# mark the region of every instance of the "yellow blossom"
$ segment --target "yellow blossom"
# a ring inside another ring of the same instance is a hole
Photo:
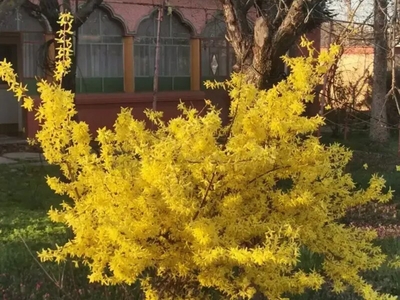
[[[148,118],[158,126],[154,131],[147,130],[144,122],[133,119],[130,109],[122,109],[112,129],[98,129],[99,156],[92,152],[89,125],[73,120],[76,110],[72,93],[61,88],[61,81],[70,66],[72,17],[69,13],[60,15],[61,31],[57,40],[59,44],[54,83],[41,81],[36,85],[42,101],[34,112],[41,126],[36,138],[49,162],[58,165],[69,182],[63,182],[59,178],[47,177],[47,183],[53,191],[71,200],[48,213],[52,221],[64,223],[71,228],[74,237],[63,245],[42,251],[39,255],[41,261],[62,261],[71,258],[90,268],[89,281],[104,284],[132,284],[139,279],[146,299],[205,299],[204,288],[212,288],[228,298],[250,298],[259,291],[269,299],[281,299],[284,295],[300,293],[307,289],[319,289],[326,280],[333,283],[333,289],[339,292],[350,286],[365,299],[395,299],[388,295],[381,295],[362,279],[362,271],[380,267],[386,258],[374,243],[376,232],[342,225],[339,221],[349,208],[372,201],[388,202],[393,192],[383,193],[386,181],[374,174],[365,190],[358,190],[345,168],[351,157],[351,152],[337,144],[325,147],[312,134],[323,122],[322,117],[308,118],[302,116],[305,108],[303,100],[312,101],[314,89],[336,54],[337,46],[315,59],[312,42],[302,39],[302,46],[309,48],[310,57],[283,58],[292,71],[288,78],[268,91],[257,90],[253,85],[244,83],[243,74],[235,74],[224,83],[206,82],[208,88],[225,88],[231,97],[230,124],[224,126],[216,107],[207,102],[205,114],[180,104],[181,116],[166,122],[162,121],[162,112],[145,111]],[[25,87],[19,84],[10,64],[4,61],[0,63],[0,74],[26,108],[33,108],[33,100],[25,95]],[[304,249],[325,259],[319,270],[307,273],[299,267],[300,254]]]

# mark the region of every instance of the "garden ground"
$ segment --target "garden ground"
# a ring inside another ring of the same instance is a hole
[[[107,287],[86,283],[87,270],[81,267],[77,269],[70,263],[40,263],[36,258],[36,251],[66,242],[70,233],[64,226],[50,222],[46,214],[50,207],[59,205],[63,199],[52,192],[45,183],[45,175],[59,175],[58,168],[43,163],[33,164],[22,161],[16,163],[0,165],[0,292],[3,299],[17,300],[34,299],[139,299],[137,287],[120,286],[116,287]],[[349,142],[339,141],[354,150],[354,157],[348,168],[359,186],[365,186],[372,174],[377,172],[385,177],[388,186],[395,190],[394,200],[388,205],[372,205],[352,211],[346,221],[361,226],[371,226],[378,229],[381,238],[377,241],[390,256],[400,255],[400,172],[395,171],[399,161],[397,155],[397,140],[395,139],[388,145],[377,147],[368,144],[368,137],[361,135],[351,135]],[[391,269],[386,265],[378,270],[367,273],[366,278],[379,290],[400,296],[400,271]],[[311,292],[292,299],[358,299],[350,291],[342,296],[332,295],[327,288],[317,292]],[[0,145],[0,156],[9,152],[26,151],[28,146],[11,142]],[[303,268],[312,268],[318,265],[320,259],[304,251],[302,261]],[[326,144],[333,141],[330,137],[322,139]]]

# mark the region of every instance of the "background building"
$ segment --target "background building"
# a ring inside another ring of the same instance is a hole
[[[143,109],[151,106],[155,58],[157,23],[157,3],[151,0],[130,1],[106,1],[90,15],[89,19],[80,27],[77,37],[78,41],[77,52],[78,61],[77,76],[77,93],[76,102],[79,113],[79,119],[88,122],[93,132],[100,127],[112,125],[121,106],[134,108],[134,117],[143,118]],[[216,1],[212,0],[197,1],[191,0],[171,0],[172,14],[164,13],[161,30],[158,109],[163,110],[166,118],[177,115],[176,106],[180,99],[199,108],[204,106],[204,99],[209,98],[222,109],[225,117],[229,103],[227,95],[220,91],[206,91],[202,82],[208,79],[224,80],[229,77],[235,61],[234,54],[225,38],[225,23]],[[15,64],[20,78],[34,94],[36,89],[36,76],[41,77],[45,76],[40,66],[43,56],[40,45],[54,36],[49,27],[30,16],[21,8],[10,12],[6,19],[0,23],[0,59],[6,58]],[[32,137],[38,128],[33,113],[25,114],[18,106],[15,100],[2,83],[0,87],[0,134],[23,134]],[[319,48],[320,34],[314,32],[310,36],[315,42],[315,46]],[[302,51],[294,45],[292,55],[299,55]]]

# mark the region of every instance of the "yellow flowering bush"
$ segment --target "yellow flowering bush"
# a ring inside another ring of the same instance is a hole
[[[231,95],[230,124],[223,126],[218,110],[207,100],[205,115],[180,103],[181,116],[166,122],[162,121],[160,113],[146,111],[158,129],[148,130],[143,122],[133,119],[130,109],[122,109],[112,129],[99,129],[97,139],[100,146],[100,155],[93,153],[89,144],[91,140],[87,124],[72,119],[76,113],[71,92],[61,89],[61,81],[70,63],[70,41],[63,34],[68,31],[72,18],[70,14],[61,14],[60,22],[64,29],[60,34],[66,50],[59,53],[54,82],[40,81],[38,87],[42,101],[35,114],[41,125],[37,138],[49,163],[60,166],[68,182],[48,177],[48,184],[56,193],[68,196],[73,201],[49,212],[51,220],[69,225],[75,237],[64,245],[39,253],[41,261],[52,260],[60,261],[70,258],[81,261],[90,268],[90,281],[106,284],[133,283],[139,279],[146,299],[205,299],[210,288],[228,299],[249,299],[258,291],[270,299],[281,299],[288,294],[299,294],[309,288],[318,290],[324,282],[331,282],[334,290],[339,293],[349,286],[366,299],[395,299],[376,293],[359,274],[365,270],[378,268],[386,258],[373,243],[375,232],[342,225],[339,221],[349,208],[372,201],[388,202],[392,192],[382,193],[386,181],[374,175],[367,189],[357,190],[351,176],[343,170],[351,157],[351,152],[336,144],[326,147],[312,133],[324,122],[321,117],[308,118],[301,116],[305,108],[304,101],[313,100],[312,92],[339,49],[332,47],[330,52],[313,59],[312,43],[302,40],[310,50],[310,57],[283,58],[293,71],[288,79],[267,91],[261,91],[243,81],[241,75],[233,75],[231,80],[223,83],[208,83],[209,88],[224,87]],[[301,248],[324,257],[321,269],[307,272],[298,267]],[[17,91],[19,86],[9,63],[1,62],[0,73]],[[26,99],[27,107],[32,108],[31,102],[22,91],[16,92],[18,97]]]

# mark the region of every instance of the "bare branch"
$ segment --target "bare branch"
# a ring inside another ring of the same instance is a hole
[[[39,5],[33,3],[27,0],[23,0],[25,1],[20,1],[22,2],[20,6],[31,16],[37,19],[41,19],[41,14],[42,16],[41,9],[39,6]]]
[[[249,11],[255,4],[254,0],[247,0],[244,6],[245,7],[245,11]]]
[[[275,51],[278,51],[277,56],[283,55],[285,51],[281,50],[289,48],[299,37],[303,33],[309,19],[319,1],[313,0],[314,1],[298,0],[297,1],[293,1],[287,13],[279,27],[274,37],[274,44],[276,44]]]
[[[89,17],[92,12],[102,4],[103,0],[88,0],[84,2],[84,3],[75,14],[74,19],[73,30],[76,31]]]
[[[237,56],[239,61],[243,61],[248,54],[249,48],[252,42],[251,30],[248,23],[247,18],[247,12],[242,5],[241,0],[220,0],[222,5],[226,23],[228,40],[229,40]],[[249,5],[245,6],[250,9]]]

